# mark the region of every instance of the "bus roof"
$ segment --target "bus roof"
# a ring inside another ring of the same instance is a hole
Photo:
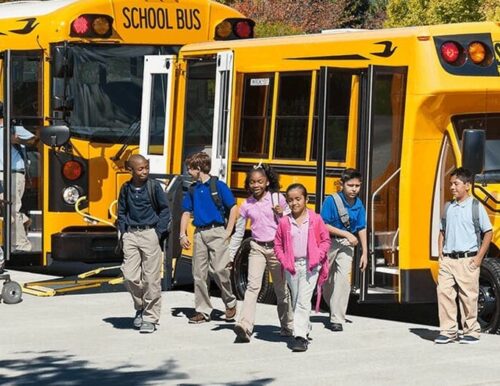
[[[32,17],[46,15],[66,6],[79,1],[80,0],[53,0],[49,1],[43,0],[39,0],[35,1],[17,1],[0,4],[0,19],[6,19],[20,17]]]
[[[495,31],[498,35],[500,32],[500,23],[490,22],[478,22],[474,23],[462,23],[442,25],[422,26],[369,30],[357,30],[354,34],[352,29],[339,30],[335,30],[335,33],[323,33],[260,38],[245,40],[226,42],[193,43],[183,47],[182,52],[216,49],[220,49],[232,47],[237,48],[261,46],[276,46],[290,44],[309,44],[349,40],[356,41],[379,39],[400,38],[406,38],[423,36],[452,35],[468,33],[483,33]]]

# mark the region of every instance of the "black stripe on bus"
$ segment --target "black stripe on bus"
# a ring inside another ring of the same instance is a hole
[[[328,56],[306,57],[300,57],[288,58],[285,60],[369,60],[369,58],[367,58],[358,54],[348,54],[346,55],[332,55]]]

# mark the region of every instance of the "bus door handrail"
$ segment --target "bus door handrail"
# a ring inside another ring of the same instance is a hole
[[[79,208],[79,205],[81,201],[86,200],[87,196],[81,196],[75,203],[75,211],[79,214],[87,221],[96,221],[98,224],[99,222],[114,227],[112,228],[116,228],[115,224],[106,220],[93,216],[87,213],[82,212]]]
[[[374,221],[375,214],[374,203],[374,199],[377,195],[396,175],[400,173],[401,167],[399,167],[384,183],[380,185],[378,189],[373,192],[371,196],[371,217],[370,221],[371,229],[370,242],[371,240],[370,251],[370,255],[373,255],[375,250],[374,246],[375,244],[375,219]],[[372,268],[371,273],[371,283],[374,284],[374,279],[376,264],[375,258],[372,258],[371,261]]]

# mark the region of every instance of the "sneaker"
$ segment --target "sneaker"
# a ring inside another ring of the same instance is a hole
[[[239,341],[243,343],[248,343],[250,342],[251,334],[248,330],[241,325],[239,324],[235,324],[234,329],[235,334],[236,334]]]
[[[156,328],[155,324],[147,321],[143,321],[140,327],[140,331],[138,331],[142,334],[143,333],[153,333],[156,329]]]
[[[330,329],[334,332],[339,332],[343,331],[343,327],[341,323],[331,323]]]
[[[133,323],[134,327],[138,329],[142,327],[141,326],[143,322],[142,316],[143,310],[137,310],[134,318]]]
[[[474,337],[469,335],[464,335],[459,341],[460,344],[475,344],[479,342],[479,338]]]
[[[308,341],[307,339],[300,337],[296,337],[293,345],[292,346],[292,351],[295,352],[302,352],[307,351],[309,342]]]
[[[285,337],[293,337],[293,330],[286,327],[282,327],[280,331],[280,336]]]
[[[236,310],[237,312],[236,306],[235,304],[235,306],[230,308],[231,307],[226,307],[225,316],[225,320],[228,321],[233,321],[236,315]]]
[[[210,317],[200,312],[197,312],[195,315],[190,318],[189,319],[189,323],[192,324],[199,324],[203,323],[208,322],[210,321]]]
[[[454,341],[454,339],[448,336],[444,335],[439,335],[434,339],[434,343],[439,344],[446,344]]]

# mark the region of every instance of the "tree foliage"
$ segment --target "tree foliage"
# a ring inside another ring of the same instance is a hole
[[[500,7],[497,0],[448,0],[445,2],[441,0],[389,0],[387,6],[387,19],[385,23],[385,27],[396,27],[420,25],[442,24],[492,20],[500,21]]]

